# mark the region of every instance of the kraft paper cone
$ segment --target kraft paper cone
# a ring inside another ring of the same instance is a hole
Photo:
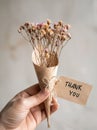
[[[49,121],[50,113],[50,107],[53,95],[53,91],[55,82],[54,82],[53,78],[57,76],[58,63],[58,59],[56,55],[56,57],[52,57],[51,56],[51,60],[50,58],[49,61],[52,60],[52,58],[53,58],[53,64],[52,63],[51,67],[47,67],[41,66],[37,63],[37,60],[35,56],[36,56],[34,52],[32,54],[32,59],[36,73],[39,81],[40,88],[43,89],[45,87],[47,87],[50,92],[50,96],[48,97],[44,103],[45,104],[45,108],[47,116],[47,119],[48,127],[50,127],[50,119]]]

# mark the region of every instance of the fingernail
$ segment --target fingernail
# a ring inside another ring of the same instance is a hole
[[[58,107],[60,107],[60,104],[58,102]]]
[[[58,105],[56,106],[60,107],[60,104],[59,103],[53,104],[55,103],[51,103],[51,106]]]
[[[55,101],[58,102],[57,98],[54,98]]]
[[[45,87],[42,91],[47,94],[49,94],[49,90],[46,88]]]
[[[45,92],[49,93],[50,92],[48,88],[45,88]]]
[[[53,97],[53,99],[57,104],[58,102],[57,98]]]

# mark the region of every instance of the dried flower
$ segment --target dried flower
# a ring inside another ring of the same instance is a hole
[[[51,22],[48,18],[47,20],[47,24],[50,25],[51,23]]]
[[[38,57],[40,65],[50,66],[49,65],[47,61],[47,60],[50,56],[51,55],[55,55],[59,56],[61,51],[61,50],[65,44],[64,45],[64,41],[66,43],[70,38],[71,40],[71,36],[69,32],[68,34],[68,30],[70,29],[70,25],[68,23],[67,25],[65,24],[61,21],[60,21],[57,23],[52,24],[50,20],[48,18],[47,21],[43,23],[37,24],[27,22],[19,28],[18,32],[21,33],[26,40],[29,41],[32,46],[34,51],[37,50],[39,53],[40,57]]]

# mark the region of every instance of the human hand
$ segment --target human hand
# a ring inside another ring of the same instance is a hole
[[[33,86],[21,92],[14,97],[5,107],[0,113],[0,130],[30,130],[34,130],[38,124],[46,118],[46,116],[44,104],[43,102],[46,100],[49,95],[49,91],[46,89],[40,91],[39,85],[38,84]],[[55,99],[53,98],[51,109],[51,114],[58,109],[58,105]]]

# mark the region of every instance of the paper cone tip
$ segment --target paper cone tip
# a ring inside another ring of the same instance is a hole
[[[47,121],[48,128],[50,128],[50,120],[48,116]]]

